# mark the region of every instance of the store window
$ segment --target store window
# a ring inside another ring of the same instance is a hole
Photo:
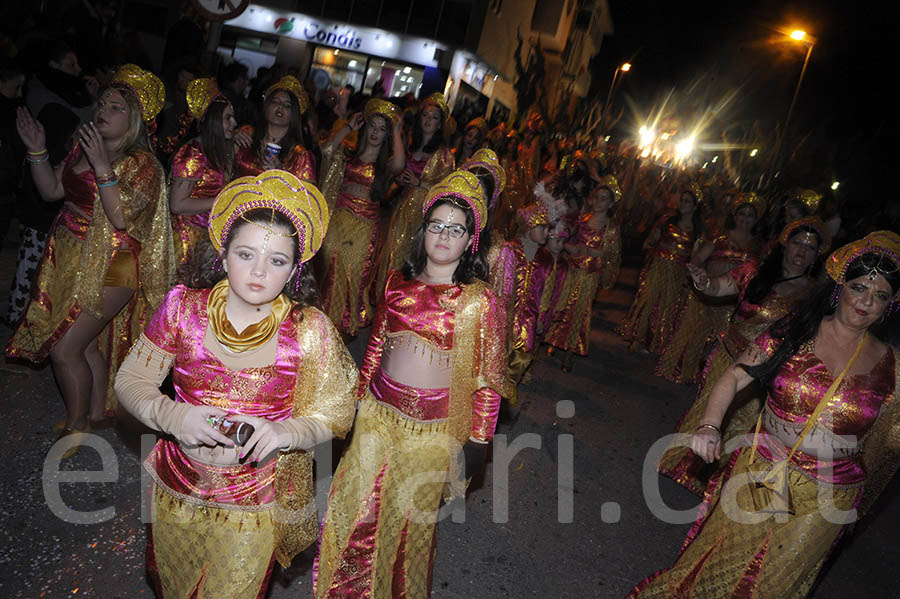
[[[319,69],[326,72],[331,79],[331,87],[342,87],[349,84],[358,92],[363,86],[366,72],[367,55],[356,53],[345,50],[322,47],[317,47],[314,52],[312,64],[312,69]]]
[[[423,68],[394,62],[381,60],[376,57],[371,57],[367,71],[364,92],[369,94],[376,82],[381,81],[387,97],[399,97],[412,92],[417,98],[422,84],[424,72]]]

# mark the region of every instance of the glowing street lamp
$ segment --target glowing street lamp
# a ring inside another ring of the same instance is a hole
[[[838,181],[834,181],[831,185],[831,189],[833,190],[837,190],[839,188],[840,184],[840,182]]]
[[[751,150],[751,151],[749,154],[750,157],[755,157],[758,153],[758,149],[755,148]]]
[[[603,109],[601,116],[601,125],[605,127],[605,117],[612,97],[616,82],[620,72],[626,72],[630,71],[632,67],[631,63],[626,62],[618,66],[615,71]]]
[[[650,146],[654,142],[656,138],[656,133],[653,128],[649,128],[645,126],[641,126],[639,131],[640,147]]]
[[[790,37],[795,40],[798,41],[802,41],[806,36],[806,32],[802,30],[795,30],[791,32]]]
[[[785,140],[789,137],[789,125],[791,118],[810,57],[814,44],[812,38],[803,30],[795,29],[788,36],[795,41],[807,44],[808,49],[803,64],[800,74],[783,128],[784,133],[776,151],[774,167],[776,171],[780,168],[781,162],[781,158],[785,144]]]

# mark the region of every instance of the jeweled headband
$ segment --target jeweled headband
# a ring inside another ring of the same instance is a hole
[[[807,217],[792,222],[787,225],[779,236],[779,242],[782,246],[786,246],[789,239],[793,236],[794,232],[799,228],[805,227],[813,229],[819,235],[819,245],[817,255],[821,255],[829,252],[831,241],[831,234],[824,222],[818,217]]]
[[[435,202],[442,199],[449,199],[454,200],[470,207],[473,211],[476,228],[473,238],[472,253],[477,251],[480,234],[484,227],[487,217],[487,204],[484,191],[476,175],[466,170],[461,169],[453,172],[431,188],[426,196],[423,206],[423,216],[427,213]]]
[[[826,261],[826,272],[839,285],[845,284],[847,271],[851,263],[860,256],[870,253],[880,255],[883,259],[867,273],[873,279],[879,274],[888,274],[900,270],[900,236],[891,231],[882,230],[874,232],[859,240],[849,243],[834,251]],[[896,303],[900,297],[900,289],[891,300]]]
[[[292,223],[298,236],[299,245],[298,266],[312,258],[321,246],[329,223],[329,214],[327,204],[322,194],[311,182],[300,180],[291,173],[281,170],[268,170],[254,177],[243,177],[236,179],[223,188],[217,197],[210,213],[209,234],[216,251],[222,251],[234,223],[248,211],[260,208],[266,208],[282,213]]]

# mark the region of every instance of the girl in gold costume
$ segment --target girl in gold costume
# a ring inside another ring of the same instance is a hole
[[[412,239],[421,224],[421,206],[429,188],[448,175],[454,169],[454,158],[444,139],[443,128],[450,114],[449,108],[442,93],[434,93],[422,101],[409,144],[405,167],[397,179],[403,190],[393,210],[384,248],[380,273],[376,291],[380,294],[389,271],[401,268],[411,249]]]
[[[701,233],[701,221],[699,207],[703,195],[699,185],[693,183],[681,195],[677,214],[661,217],[646,239],[643,246],[648,253],[647,262],[639,277],[638,291],[626,317],[619,329],[619,333],[630,343],[629,348],[635,350],[642,347],[657,354],[674,329],[676,317],[684,304],[686,265],[690,257],[696,237]]]
[[[198,241],[207,235],[209,212],[216,197],[223,187],[234,177],[234,147],[233,140],[237,123],[235,119],[233,106],[218,89],[214,79],[206,78],[193,80],[188,86],[186,96],[189,114],[198,124],[199,135],[188,141],[178,149],[173,158],[169,199],[175,239],[176,258],[179,264],[184,264]]]
[[[712,298],[696,292],[690,292],[679,315],[670,338],[665,343],[655,373],[673,382],[691,384],[696,382],[700,374],[707,344],[725,330],[728,320],[735,308],[736,295]],[[726,224],[727,232],[703,244],[693,255],[691,264],[698,267],[703,266],[710,277],[717,277],[738,268],[748,261],[758,262],[762,249],[760,241],[754,233],[754,226],[765,213],[766,201],[753,192],[739,195],[732,208],[732,213]]]
[[[313,500],[312,446],[347,433],[354,417],[357,369],[330,320],[313,306],[316,285],[307,264],[321,244],[329,221],[325,200],[313,185],[283,171],[272,170],[255,177],[238,178],[221,191],[210,213],[209,235],[213,247],[198,248],[198,258],[218,256],[215,261],[196,260],[187,280],[193,286],[179,285],[170,291],[120,369],[115,388],[124,406],[143,423],[170,436],[159,440],[144,464],[155,483],[147,551],[148,571],[160,599],[254,599],[265,596],[275,559],[287,568],[294,555],[315,542],[318,521]],[[160,394],[159,386],[171,370],[176,397]],[[252,434],[226,436],[232,426],[252,425]]]
[[[357,114],[323,147],[322,190],[333,213],[331,225],[320,255],[320,288],[322,308],[344,335],[355,336],[361,328],[369,326],[374,315],[373,305],[375,280],[380,243],[380,208],[391,179],[402,170],[405,160],[401,131],[400,110],[393,104],[379,98],[367,101],[363,114]],[[355,150],[345,150],[341,144],[352,131],[361,130],[359,147]]]
[[[332,484],[314,575],[316,598],[394,597],[427,598],[430,594],[437,510],[443,494],[456,498],[465,494],[465,477],[481,464],[495,429],[506,365],[505,315],[496,295],[480,278],[487,275],[477,247],[487,213],[486,199],[475,174],[457,170],[431,189],[421,210],[425,218],[415,235],[413,251],[403,272],[391,271],[362,366],[359,388],[360,406],[350,445],[344,453]],[[465,472],[458,470],[464,460]]]
[[[47,166],[44,128],[23,109],[19,109],[17,126],[26,147],[33,177],[41,196],[48,200],[65,199],[64,206],[54,223],[25,316],[6,347],[6,355],[40,362],[49,355],[68,413],[59,436],[74,435],[75,444],[64,455],[73,455],[81,432],[110,425],[117,404],[111,386],[115,372],[149,314],[160,304],[174,277],[173,241],[163,169],[148,147],[147,126],[159,112],[164,101],[164,84],[153,74],[134,65],[124,65],[99,97],[93,120],[79,129],[79,142],[56,171]]]

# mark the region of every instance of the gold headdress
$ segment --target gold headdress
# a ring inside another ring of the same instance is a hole
[[[596,187],[606,188],[613,194],[613,203],[617,202],[621,199],[622,193],[615,176],[611,175],[605,175],[596,181]]]
[[[421,103],[421,111],[430,106],[436,106],[442,113],[442,117],[445,121],[451,113],[443,94],[439,92],[435,92],[424,99]]]
[[[524,230],[527,231],[541,225],[545,225],[549,226],[550,222],[549,214],[545,203],[541,201],[527,203],[517,210],[517,217],[524,226]]]
[[[691,182],[686,190],[689,193],[694,196],[695,200],[695,204],[700,204],[703,200],[703,192],[701,187],[697,181]]]
[[[736,213],[743,205],[750,205],[754,209],[757,219],[761,218],[765,214],[766,206],[766,200],[754,192],[746,192],[748,193],[743,193],[736,197],[731,208],[732,213]]]
[[[818,208],[820,202],[824,195],[813,190],[807,189],[800,189],[790,198],[800,202],[806,206],[810,213],[815,212]]]
[[[243,177],[236,179],[223,188],[217,197],[210,213],[209,234],[216,251],[222,251],[234,222],[249,210],[264,208],[279,212],[288,218],[293,224],[298,236],[300,252],[297,264],[302,264],[312,258],[321,246],[329,223],[329,215],[326,201],[321,193],[312,183],[299,179],[289,172],[280,170],[268,170],[254,177]]]
[[[483,117],[476,117],[467,123],[465,130],[467,131],[471,128],[478,128],[481,132],[482,136],[486,135],[488,131],[488,127],[487,123]]]
[[[363,115],[366,120],[374,114],[378,114],[387,118],[390,122],[392,126],[399,122],[401,115],[400,109],[394,104],[388,101],[378,98],[373,98],[366,103],[364,108]]]
[[[112,83],[122,84],[130,89],[137,97],[141,110],[142,119],[146,124],[153,120],[162,109],[165,101],[165,87],[162,81],[154,73],[144,70],[133,64],[127,64],[119,68],[112,79]]]
[[[218,98],[224,97],[221,93],[214,78],[199,78],[192,81],[188,84],[186,92],[186,99],[189,112],[194,119],[201,120],[205,115],[212,102]]]
[[[423,217],[435,202],[441,199],[449,199],[464,203],[473,211],[476,228],[472,248],[473,252],[477,251],[480,234],[484,227],[487,219],[488,209],[484,191],[476,175],[466,170],[461,169],[453,172],[438,183],[430,188],[423,205]]]
[[[846,273],[851,263],[860,256],[868,253],[879,254],[885,260],[890,262],[889,268],[881,268],[881,261],[868,275],[873,277],[880,272],[895,272],[900,269],[900,236],[891,231],[882,230],[874,232],[859,240],[850,243],[834,251],[826,261],[826,270],[828,275],[840,285],[846,284]],[[900,297],[900,289],[892,299],[896,302]]]
[[[275,91],[285,91],[294,96],[297,100],[300,114],[304,114],[307,110],[309,106],[309,100],[306,91],[300,82],[294,77],[290,75],[286,75],[267,89],[263,97],[266,98]]]
[[[489,208],[493,208],[497,199],[505,188],[506,182],[506,178],[505,171],[499,162],[497,155],[493,150],[486,148],[482,148],[473,153],[471,157],[462,164],[461,168],[470,171],[476,167],[484,168],[490,172],[494,179],[494,190],[489,202]]]
[[[786,245],[796,229],[803,227],[807,227],[813,229],[819,235],[819,245],[817,255],[825,254],[829,251],[831,242],[831,235],[829,229],[819,217],[808,217],[794,221],[786,226],[779,237],[779,242],[782,246]]]

